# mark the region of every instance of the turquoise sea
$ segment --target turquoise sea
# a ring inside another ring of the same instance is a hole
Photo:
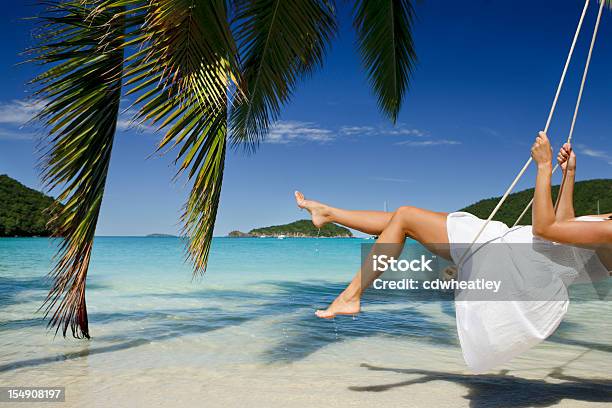
[[[601,406],[612,404],[612,303],[599,301],[573,303],[563,324],[550,339],[498,371],[480,376],[469,374],[463,363],[455,329],[453,304],[441,297],[439,301],[419,301],[407,295],[385,297],[372,294],[365,295],[362,315],[319,321],[312,312],[333,300],[359,267],[361,243],[368,242],[360,239],[247,239],[215,238],[207,274],[193,281],[189,263],[185,262],[184,243],[177,238],[99,237],[95,242],[87,294],[91,341],[64,338],[47,329],[39,308],[50,285],[45,276],[52,265],[55,243],[47,238],[0,238],[0,375],[2,386],[66,386],[67,406],[166,406],[207,402],[206,406],[243,406],[247,400],[251,406],[318,406],[331,403],[341,406],[428,406],[517,407],[563,405],[568,406]]]

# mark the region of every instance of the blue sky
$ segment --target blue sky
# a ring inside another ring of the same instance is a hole
[[[501,194],[527,159],[534,134],[544,126],[557,83],[583,4],[582,0],[508,2],[481,1],[459,2],[422,1],[416,7],[415,39],[419,62],[397,124],[394,128],[378,110],[355,51],[348,2],[338,1],[342,32],[334,42],[324,66],[310,78],[302,82],[268,140],[254,156],[232,151],[228,156],[216,234],[291,221],[306,216],[294,207],[292,192],[300,188],[306,195],[339,206],[362,209],[382,209],[386,200],[391,208],[408,204],[441,211],[453,211],[482,198]],[[98,235],[139,235],[156,232],[175,233],[180,229],[178,218],[188,190],[185,179],[172,182],[175,172],[172,153],[164,157],[150,157],[160,136],[146,129],[139,131],[122,127],[116,138],[104,203],[98,227]],[[0,174],[7,174],[32,187],[40,187],[36,165],[37,138],[31,129],[19,127],[33,110],[23,103],[29,92],[25,84],[32,76],[36,67],[15,65],[23,59],[17,54],[31,44],[30,24],[20,19],[34,14],[36,8],[16,2],[3,5],[0,28],[0,49]],[[579,180],[612,176],[612,75],[612,11],[605,12],[575,133]],[[592,4],[550,133],[556,150],[567,135],[596,12],[596,4]],[[534,174],[531,170],[517,188],[532,187]]]

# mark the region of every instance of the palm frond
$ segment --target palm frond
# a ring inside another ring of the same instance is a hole
[[[184,231],[191,238],[188,248],[196,275],[205,271],[210,248],[222,181],[227,131],[228,99],[240,100],[240,93],[231,98],[230,91],[235,88],[240,74],[236,57],[236,51],[228,20],[225,0],[158,0],[149,4],[147,16],[140,33],[132,42],[139,49],[128,58],[129,65],[126,71],[128,94],[138,95],[135,103],[138,107],[138,119],[157,127],[165,133],[157,149],[178,148],[177,160],[180,164],[179,173],[186,171],[193,185],[182,219],[185,225]]]
[[[153,123],[161,123],[163,128],[167,124],[162,121],[178,108],[183,108],[191,102],[196,102],[205,108],[220,109],[226,106],[229,78],[238,74],[235,48],[227,20],[226,6],[224,0],[157,0],[149,3],[144,24],[139,33],[130,43],[140,48],[127,59],[129,63],[126,73],[128,94],[141,93],[141,97],[136,101],[140,108],[140,118]]]
[[[185,157],[182,167],[191,166],[190,177],[194,178],[193,185],[182,218],[184,225],[184,231],[189,238],[188,249],[197,274],[205,271],[211,247],[215,222],[220,198],[225,160],[227,137],[227,115],[225,110],[218,110],[216,114],[208,115],[203,133],[207,136],[200,138],[188,148],[184,145]],[[199,164],[192,166],[191,162]]]
[[[288,101],[298,81],[305,75],[321,64],[328,44],[336,29],[334,10],[329,1],[319,0],[238,0],[236,4],[234,31],[238,43],[243,65],[241,86],[247,97],[238,102],[231,113],[230,130],[233,145],[241,144],[252,149],[264,138],[271,123],[277,119],[282,105]]]
[[[414,12],[411,0],[361,0],[354,3],[354,24],[357,34],[357,39],[359,51],[370,82],[377,97],[380,108],[395,124],[416,62],[416,55],[411,34]]]
[[[62,237],[55,266],[51,273],[53,284],[44,304],[47,316],[52,313],[49,325],[66,336],[69,326],[74,337],[89,337],[88,322],[85,296],[86,282],[96,226],[103,197],[120,104],[123,51],[124,18],[117,18],[125,10],[121,7],[107,8],[92,15],[92,11],[101,1],[48,1],[49,7],[41,17],[41,31],[37,34],[38,46],[32,50],[34,62],[52,66],[32,81],[38,86],[37,96],[45,104],[37,118],[49,129],[48,146],[42,157],[42,178],[49,190],[59,190],[58,199],[63,205],[54,207],[52,222],[56,236]]]

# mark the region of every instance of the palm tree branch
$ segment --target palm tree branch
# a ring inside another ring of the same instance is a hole
[[[357,34],[357,42],[359,51],[371,85],[377,97],[380,109],[395,123],[398,115],[413,72],[416,61],[416,54],[411,33],[413,24],[414,14],[413,6],[410,0],[361,0],[354,3],[354,24]]]
[[[45,105],[36,117],[49,129],[48,146],[41,159],[43,180],[48,189],[58,190],[58,203],[51,209],[54,234],[62,239],[59,245],[57,261],[51,273],[53,284],[43,306],[46,311],[45,316],[51,315],[49,326],[54,327],[65,336],[69,327],[74,337],[89,337],[85,290],[95,231],[104,192],[120,104],[125,20],[115,17],[125,11],[122,7],[102,9],[94,16],[91,11],[102,2],[51,1],[47,10],[40,18],[42,25],[38,35],[38,46],[31,50],[33,62],[52,66],[32,81],[38,88],[36,95]]]
[[[187,249],[193,262],[195,275],[204,272],[210,248],[222,180],[227,130],[226,121],[229,91],[240,76],[234,41],[229,25],[225,0],[159,0],[149,4],[146,18],[138,36],[140,43],[133,40],[132,44],[139,47],[139,51],[127,58],[126,79],[127,94],[136,96],[134,104],[138,110],[137,119],[155,126],[164,133],[157,150],[167,147],[180,147],[175,159],[179,164],[179,174],[185,170],[192,187],[182,218],[185,232],[191,239]]]
[[[299,0],[290,2],[279,0],[238,0],[236,4],[234,30],[239,46],[241,57],[243,82],[239,85],[247,96],[237,103],[231,113],[231,137],[233,145],[242,145],[252,150],[265,136],[271,123],[277,119],[282,105],[288,101],[298,81],[322,63],[324,54],[336,29],[334,10],[327,0]]]

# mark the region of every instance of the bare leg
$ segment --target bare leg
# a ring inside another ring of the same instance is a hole
[[[298,207],[305,209],[311,214],[313,223],[319,228],[326,224],[332,222],[372,235],[380,235],[392,219],[396,212],[375,211],[363,210],[349,210],[337,208],[312,200],[307,200],[301,192],[296,191],[295,196]],[[410,211],[413,213],[404,215],[408,216],[421,217],[425,214],[429,215],[433,214],[438,215],[437,219],[445,224],[448,213],[440,212],[434,212],[406,206],[399,209],[406,213]],[[420,237],[431,243],[446,243],[447,239],[446,230],[444,230],[444,236],[430,236]],[[410,234],[406,235],[423,243],[421,239]],[[419,222],[415,218],[414,223]],[[430,217],[426,217],[428,221]]]
[[[412,237],[434,252],[446,258],[450,258],[447,245],[440,246],[435,244],[448,244],[446,224],[446,215],[412,207],[400,207],[393,215],[390,221],[378,238],[372,252],[378,255],[383,254],[396,257],[401,253],[406,236]],[[360,299],[365,290],[382,272],[373,270],[371,263],[366,261],[351,282],[326,310],[316,310],[316,315],[321,318],[331,318],[340,314],[357,314],[360,310]],[[380,244],[396,244],[394,245],[378,245]]]
[[[328,223],[334,222],[370,235],[380,235],[393,216],[393,212],[377,211],[346,210],[332,207],[313,200],[307,200],[302,193],[296,191],[295,194],[297,205],[301,208],[305,209],[310,212],[314,224],[319,228]]]

